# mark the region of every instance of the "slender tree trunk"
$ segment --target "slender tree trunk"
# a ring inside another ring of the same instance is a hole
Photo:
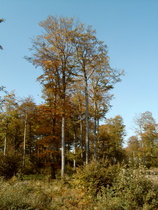
[[[80,138],[81,152],[81,157],[83,160],[83,127],[82,122],[82,118],[80,115]]]
[[[65,172],[65,107],[66,109],[65,105],[66,91],[65,75],[66,69],[66,61],[64,61],[62,76],[62,83],[63,87],[62,94],[62,103],[63,101],[62,108],[62,113],[63,111],[62,116],[62,141],[61,156],[61,177],[64,178]]]
[[[4,145],[4,156],[6,156],[7,144],[7,134],[5,134]]]
[[[74,134],[74,151],[73,149],[74,156],[73,165],[75,171],[76,169],[76,156],[75,158],[76,154],[76,131]]]
[[[8,125],[8,121],[6,124],[6,130],[4,142],[4,156],[6,156],[7,152],[7,135]]]
[[[54,111],[54,115],[52,121],[53,126],[52,131],[52,135],[54,136],[53,139],[53,145],[52,143],[53,151],[55,149],[55,145],[54,142],[57,142],[55,141],[56,139],[55,140],[56,134],[56,118],[57,104],[57,95],[55,91],[54,100],[53,107]],[[50,103],[50,108],[52,106]],[[57,145],[56,146],[57,148]]]
[[[61,177],[64,177],[65,171],[65,114],[63,114],[62,117],[62,142],[61,157]]]
[[[32,125],[30,121],[29,126],[29,143],[28,141],[29,145],[29,154],[30,158],[32,154],[32,145],[33,141],[32,143],[33,138],[32,137]]]
[[[96,102],[94,102],[94,112],[95,110],[94,119],[94,161],[98,160],[97,159],[97,124],[96,111]]]
[[[99,122],[100,122],[98,117],[97,120],[97,135],[99,135]]]
[[[88,105],[89,105],[88,98],[88,85],[87,78],[85,78],[85,95],[86,109],[85,115],[86,123],[86,164],[89,164],[89,112]]]
[[[24,127],[24,136],[23,149],[23,168],[25,166],[25,162],[26,148],[26,138],[27,124],[27,113],[26,115]]]

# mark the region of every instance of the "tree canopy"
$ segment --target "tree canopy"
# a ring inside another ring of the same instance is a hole
[[[140,162],[147,166],[156,166],[158,130],[157,124],[150,111],[141,114],[135,119],[136,129],[135,135],[130,136],[126,150],[124,147],[124,138],[126,134],[125,125],[122,116],[118,115],[110,119],[106,119],[106,115],[111,107],[111,100],[113,96],[111,92],[117,82],[121,82],[121,77],[125,72],[111,68],[106,44],[98,39],[95,31],[91,26],[87,26],[74,18],[58,17],[50,16],[39,24],[43,31],[41,34],[32,39],[31,56],[25,58],[29,61],[36,67],[42,69],[42,73],[37,79],[42,88],[42,95],[44,102],[37,105],[32,97],[28,96],[20,100],[13,92],[4,92],[5,96],[1,97],[0,128],[0,150],[5,157],[11,153],[20,155],[22,167],[28,170],[38,170],[50,166],[51,168],[52,177],[55,177],[55,171],[61,168],[61,176],[64,177],[66,169],[69,166],[75,169],[77,166],[87,164],[93,160],[97,162],[108,159],[110,164],[117,164],[127,160],[133,162],[133,164]],[[2,86],[0,90],[5,90]],[[1,18],[0,22],[4,22]]]

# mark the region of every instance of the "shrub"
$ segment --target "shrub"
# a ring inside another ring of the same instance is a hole
[[[25,174],[26,175],[39,173],[39,170],[35,162],[33,162],[27,155],[25,158],[25,168],[24,166],[22,170],[23,174]]]
[[[101,193],[103,187],[112,186],[115,179],[119,171],[118,167],[117,165],[109,166],[108,162],[100,163],[95,162],[91,162],[90,164],[83,167],[81,167],[77,169],[77,173],[73,175],[73,181],[71,181],[71,183],[73,186],[78,188],[79,186],[84,189],[92,195],[95,196],[99,193]]]
[[[84,209],[91,210],[89,209],[110,210],[131,210],[135,209],[140,210],[154,210],[158,209],[158,189],[156,185],[152,184],[149,180],[145,179],[144,175],[142,174],[142,170],[134,170],[130,168],[124,170],[118,170],[116,166],[109,166],[104,164],[98,165],[91,163],[91,167],[86,165],[81,174],[80,168],[76,175],[73,175],[73,180],[70,176],[69,181],[72,185],[66,183],[61,180],[54,180],[50,182],[44,180],[33,180],[17,181],[10,183],[10,181],[0,181],[0,209],[6,210],[9,209],[23,210],[32,209],[40,210],[45,209],[51,210],[72,209]],[[102,165],[107,171],[105,175],[105,179],[98,174],[98,180],[100,176],[103,184],[101,184],[99,192],[95,194],[94,185],[98,182],[96,181],[93,186],[92,180],[95,181],[94,174],[92,171],[88,171],[88,168],[95,171],[100,172],[102,167],[101,166]],[[89,178],[92,177],[91,181],[85,184],[85,180],[88,180],[88,177],[86,178],[85,172],[89,172]],[[106,178],[108,173],[110,175],[116,170],[116,175],[114,175],[112,179]],[[97,196],[92,196],[94,194]],[[75,188],[72,188],[73,185]],[[80,187],[80,183],[82,184]],[[90,187],[94,187],[92,189]]]
[[[6,179],[9,179],[10,178],[18,172],[20,164],[19,164],[20,162],[19,157],[15,155],[11,155],[3,156],[5,155],[0,155],[0,176],[2,176]]]
[[[158,205],[158,191],[157,186],[153,184],[150,180],[145,177],[144,172],[142,168],[136,169],[130,168],[126,168],[128,169],[122,169],[119,174],[114,185],[113,186],[113,191],[114,193],[112,197],[115,197],[120,198],[123,209],[141,209],[141,208],[145,209],[144,205],[149,207],[146,209],[157,209]]]

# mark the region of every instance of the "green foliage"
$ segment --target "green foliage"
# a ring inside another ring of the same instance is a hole
[[[39,183],[34,184],[33,182],[16,182],[11,185],[7,182],[3,182],[1,183],[0,198],[0,208],[5,209],[13,209],[17,210],[26,209],[45,209],[46,206],[49,206],[49,204],[51,200],[52,199],[41,190],[43,189],[40,189],[41,185],[40,184],[40,188],[37,184]]]
[[[15,175],[18,171],[20,166],[19,157],[15,155],[9,155],[5,156],[2,154],[0,154],[0,176],[5,177],[3,178],[8,179]]]
[[[78,169],[76,175],[75,173],[73,177],[73,181],[71,181],[71,183],[73,186],[78,188],[79,186],[83,189],[84,189],[89,193],[93,195],[97,195],[100,191],[101,192],[102,187],[112,186],[115,179],[119,171],[118,167],[117,165],[109,166],[108,162],[100,163],[95,162],[91,162],[90,164],[85,166]]]
[[[158,154],[157,143],[158,135],[157,128],[157,124],[154,118],[153,117],[151,112],[147,111],[145,112],[140,114],[140,116],[135,118],[136,129],[137,137],[132,137],[129,139],[128,146],[127,150],[128,150],[130,156],[135,160],[136,158],[142,161],[143,164],[148,168],[153,167],[157,167],[157,158]]]
[[[25,167],[22,168],[22,170],[23,174],[27,175],[31,174],[35,174],[39,173],[39,170],[36,162],[31,161],[31,158],[29,158],[28,154],[25,158]]]
[[[134,169],[128,166],[129,167],[120,168],[116,165],[112,166],[109,166],[108,163],[100,164],[96,163],[92,163],[84,168],[78,170],[77,174],[75,174],[73,178],[75,178],[71,182],[72,186],[76,188],[80,188],[86,192],[90,196],[94,199],[96,199],[98,209],[108,209],[106,210],[121,209],[129,210],[136,209],[157,209],[158,205],[158,189],[155,184],[145,177],[145,170],[141,167],[137,169]]]
[[[0,182],[1,187],[0,190],[0,209],[7,210],[13,209],[14,210],[19,210],[24,209],[22,210],[31,209],[41,210],[45,209],[49,210],[74,209],[87,209],[92,208],[94,204],[90,198],[83,198],[85,194],[81,191],[77,189],[72,189],[67,187],[62,181],[48,182],[34,180],[32,181],[26,181],[18,182],[18,181],[11,184],[8,182]]]
[[[101,199],[102,205],[106,203],[107,207],[107,209],[123,209],[127,210],[138,209],[157,209],[158,205],[158,189],[156,185],[152,183],[149,179],[145,178],[144,171],[145,170],[141,168],[137,169],[127,168],[122,168],[122,169],[116,179],[115,182],[112,187],[104,188],[103,191],[103,195],[104,195]]]
[[[144,177],[142,169],[134,170],[130,168],[126,169],[123,169],[117,178],[117,181],[115,185],[115,197],[117,194],[117,197],[122,197],[126,198],[126,203],[125,200],[123,205],[124,205],[129,208],[129,205],[133,210],[136,207],[142,207],[146,201],[146,197],[149,196],[150,191],[153,189],[153,186],[151,182]]]
[[[6,181],[0,181],[0,209],[6,210],[13,209],[19,210],[22,209],[33,209],[40,210],[47,209],[54,210],[71,209],[69,210],[78,209],[85,209],[89,210],[93,209],[106,210],[154,210],[158,209],[158,187],[155,181],[155,184],[145,177],[144,170],[143,168],[135,169],[129,167],[119,168],[116,166],[110,166],[107,162],[99,164],[92,163],[89,165],[79,169],[77,173],[72,177],[67,177],[67,181],[59,180],[48,181],[42,177],[31,177],[26,178],[25,176],[23,181],[18,181],[17,179]],[[99,189],[96,193],[95,187]]]
[[[115,116],[117,117],[106,120],[106,124],[99,127],[98,144],[98,154],[99,158],[105,158],[109,160],[110,160],[111,164],[115,164],[119,162],[122,162],[126,157],[125,152],[122,147],[123,143],[123,139],[125,135],[125,126],[123,122],[123,120],[121,116]]]

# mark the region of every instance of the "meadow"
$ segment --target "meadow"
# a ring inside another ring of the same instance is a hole
[[[157,169],[148,171],[141,167],[135,169],[131,167],[107,166],[107,164],[97,164],[93,162],[87,166],[77,168],[76,172],[67,174],[64,179],[57,177],[57,179],[50,179],[49,175],[25,175],[21,178],[14,176],[8,180],[1,178],[0,185],[0,209],[3,210],[50,210],[64,210],[68,209],[72,210],[83,209],[116,210],[154,210],[158,209],[158,182]]]

